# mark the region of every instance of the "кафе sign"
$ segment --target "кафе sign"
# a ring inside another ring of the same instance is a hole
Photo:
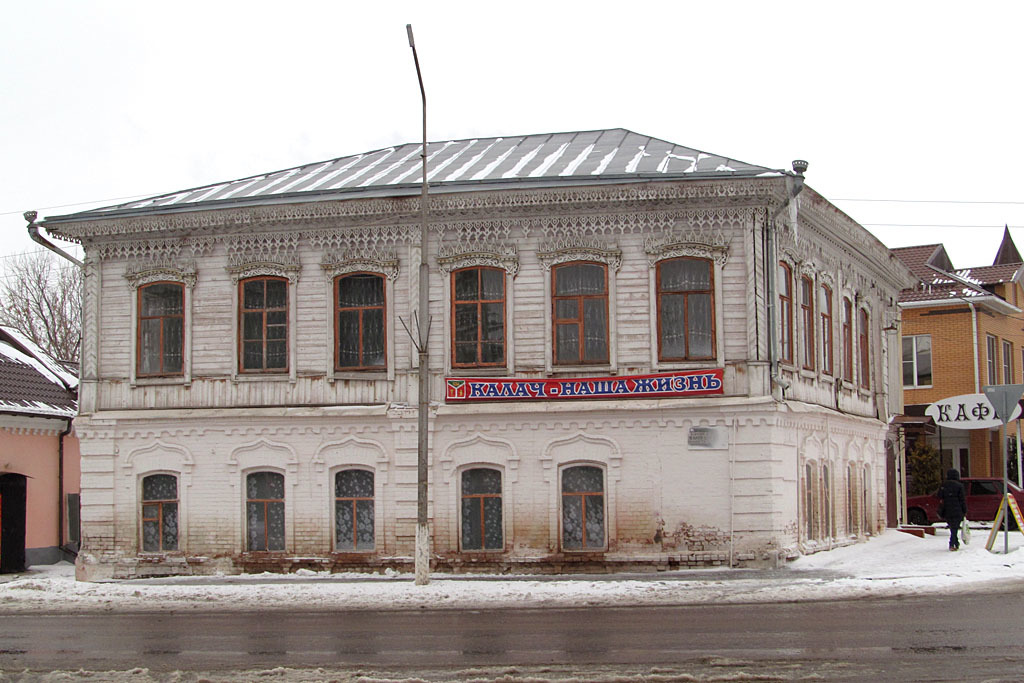
[[[982,429],[1002,426],[1005,422],[998,417],[988,397],[983,393],[953,396],[930,404],[925,411],[925,415],[932,418],[938,426],[957,429]],[[1022,413],[1019,403],[1006,421],[1015,419]]]
[[[445,378],[445,400],[450,403],[480,401],[588,399],[611,398],[668,398],[723,394],[723,369],[716,368],[708,370],[684,371],[635,376],[620,376],[554,379],[499,378]]]

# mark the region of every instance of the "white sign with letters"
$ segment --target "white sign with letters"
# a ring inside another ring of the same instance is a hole
[[[977,393],[950,397],[933,403],[925,410],[925,414],[933,419],[937,426],[958,429],[981,429],[1001,426],[1005,423],[996,416],[996,412],[985,394]],[[1020,416],[1021,410],[1019,404],[1008,419],[1013,420]]]

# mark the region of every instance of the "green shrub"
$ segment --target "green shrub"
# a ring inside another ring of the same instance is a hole
[[[940,455],[937,449],[923,441],[918,441],[907,454],[908,486],[908,495],[922,495],[934,493],[943,480],[943,474],[941,470]]]

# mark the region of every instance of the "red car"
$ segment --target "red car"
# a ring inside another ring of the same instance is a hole
[[[1001,499],[1002,483],[1001,478],[983,477],[965,477],[961,480],[964,486],[967,506],[967,520],[992,522],[995,518]],[[908,497],[908,523],[915,525],[928,525],[943,521],[938,514],[939,500],[936,494]],[[1024,510],[1024,491],[1010,481],[1009,489],[1020,507]],[[1011,513],[1011,528],[1013,523]]]

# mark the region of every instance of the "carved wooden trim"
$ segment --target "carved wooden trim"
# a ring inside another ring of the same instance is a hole
[[[285,278],[293,285],[298,281],[300,268],[298,265],[294,265],[270,262],[255,262],[226,267],[235,284],[244,279],[260,276],[273,276]]]
[[[153,282],[164,281],[171,281],[183,283],[191,289],[195,286],[197,279],[196,267],[194,262],[176,264],[141,264],[129,266],[124,275],[132,289],[137,289],[142,286]]]
[[[338,276],[356,272],[373,272],[383,274],[388,280],[395,281],[399,274],[399,262],[397,256],[394,252],[380,251],[376,253],[366,252],[361,253],[351,252],[337,253],[333,252],[326,254],[320,265],[323,270],[328,281],[332,281]]]
[[[563,263],[578,261],[593,261],[606,264],[614,271],[618,271],[621,264],[622,253],[616,245],[606,243],[597,239],[574,235],[544,241],[537,252],[537,256],[543,268],[549,271],[553,266]]]

